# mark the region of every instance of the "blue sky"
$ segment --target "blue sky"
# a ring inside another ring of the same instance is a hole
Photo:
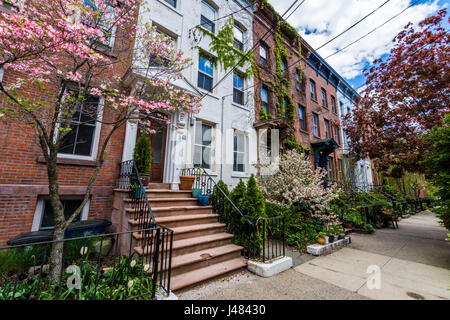
[[[403,28],[408,22],[416,23],[433,14],[443,7],[448,7],[450,0],[422,0],[385,25],[355,44],[326,60],[330,65],[356,89],[361,89],[365,83],[365,79],[362,73],[363,69],[371,66],[373,60],[379,58],[386,58],[393,44],[392,40]],[[313,48],[317,48],[384,3],[387,0],[306,0],[290,17],[288,21]],[[333,53],[377,27],[410,5],[414,0],[389,0],[383,7],[352,29],[319,50],[318,53],[324,58]],[[268,0],[281,14],[291,5],[293,0]]]

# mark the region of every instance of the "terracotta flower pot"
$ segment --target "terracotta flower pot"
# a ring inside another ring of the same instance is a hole
[[[180,189],[183,190],[191,190],[194,182],[195,178],[194,176],[180,176]]]

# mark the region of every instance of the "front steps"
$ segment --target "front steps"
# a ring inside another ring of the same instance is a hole
[[[158,189],[152,189],[150,185],[146,193],[153,213],[158,224],[173,230],[172,267],[171,290],[176,291],[209,279],[246,267],[247,261],[241,257],[242,247],[233,244],[231,240],[234,235],[224,232],[225,224],[218,222],[218,214],[212,213],[212,206],[199,206],[196,198],[192,197],[191,192],[182,190],[170,190],[158,184]],[[125,212],[130,230],[138,230],[138,222],[134,218],[131,206],[132,200],[125,197],[123,200]],[[141,246],[142,236],[137,232],[132,234],[135,240],[134,251],[141,256],[146,249]]]

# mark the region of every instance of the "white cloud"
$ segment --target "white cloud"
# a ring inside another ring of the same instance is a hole
[[[287,21],[294,26],[304,38],[313,48],[317,48],[356,22],[386,1],[387,0],[306,0]],[[433,0],[429,2],[415,5],[382,27],[360,41],[326,60],[344,78],[351,79],[361,74],[365,65],[389,51],[393,44],[392,40],[403,28],[409,22],[417,23],[440,8],[437,0]],[[318,51],[320,55],[324,58],[362,36],[403,10],[410,4],[410,0],[392,0],[358,25]],[[292,0],[270,0],[276,9],[281,15],[292,4]],[[312,31],[308,36],[306,30]]]

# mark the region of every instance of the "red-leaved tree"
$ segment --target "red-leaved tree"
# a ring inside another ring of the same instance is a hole
[[[399,176],[405,171],[415,172],[422,171],[418,163],[429,148],[429,144],[423,137],[433,126],[440,125],[445,115],[449,110],[450,78],[449,35],[442,25],[447,17],[447,11],[443,9],[433,16],[427,18],[420,22],[417,27],[410,23],[393,39],[395,45],[385,62],[380,59],[374,60],[374,66],[364,72],[366,77],[366,89],[362,92],[362,96],[352,114],[348,114],[344,120],[345,130],[350,140],[349,147],[356,156],[362,158],[368,155],[373,159],[377,160],[378,169],[394,176]]]

